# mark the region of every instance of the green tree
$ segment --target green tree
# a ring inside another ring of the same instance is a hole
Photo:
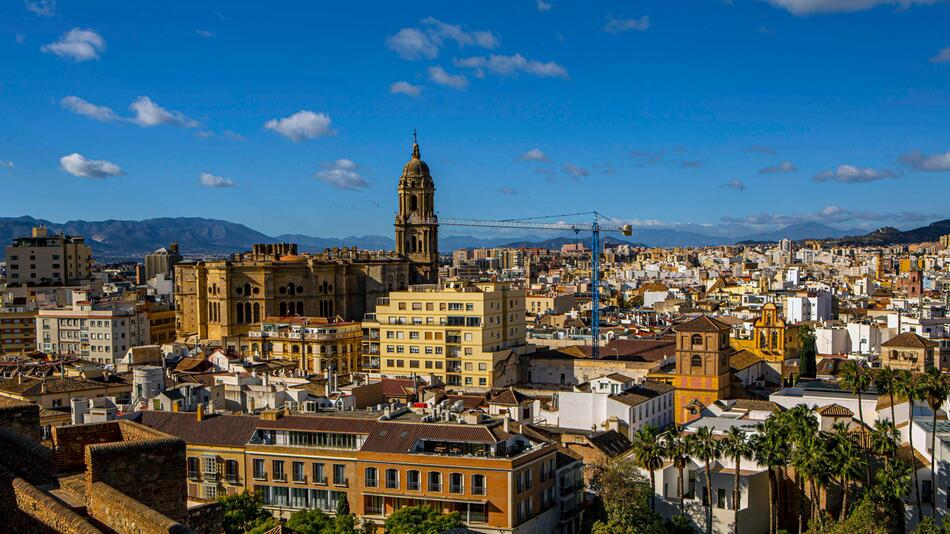
[[[950,376],[944,375],[938,367],[933,367],[921,377],[920,387],[926,401],[933,413],[932,419],[934,430],[931,434],[931,440],[930,451],[936,451],[935,444],[936,438],[937,412],[950,394]],[[936,481],[938,480],[936,476],[935,463],[936,454],[931,454],[931,480],[934,481],[931,493],[931,508],[932,518],[936,519]]]
[[[268,517],[268,518],[259,520],[250,528],[243,533],[245,534],[264,534],[269,531],[280,525],[280,523],[275,517]]]
[[[751,459],[753,455],[753,450],[747,438],[746,432],[737,426],[732,426],[726,432],[725,438],[721,442],[722,453],[725,457],[733,459],[735,466],[735,471],[733,485],[733,508],[734,516],[733,521],[734,525],[733,530],[733,534],[739,534],[739,523],[738,519],[741,496],[740,479],[741,462],[743,458],[747,459]]]
[[[655,471],[661,468],[663,464],[663,450],[658,430],[655,426],[647,424],[643,426],[634,434],[632,442],[632,458],[637,465],[649,472],[650,486],[652,490],[650,497],[650,510],[655,512]]]
[[[684,470],[689,465],[693,439],[692,434],[681,435],[677,429],[674,427],[663,433],[662,439],[663,455],[672,462],[677,471],[677,494],[680,499],[679,507],[681,516],[684,516]]]
[[[798,329],[799,345],[799,375],[802,377],[815,377],[817,368],[817,360],[816,338],[812,327],[805,325],[800,325]]]
[[[336,515],[340,516],[350,515],[350,508],[347,497],[344,492],[340,497],[337,502],[336,509]]]
[[[844,363],[841,368],[841,385],[857,396],[859,412],[859,419],[862,426],[861,430],[863,434],[866,430],[866,428],[863,412],[863,406],[862,397],[863,393],[867,391],[871,384],[871,377],[869,371],[863,366],[854,361],[850,360]],[[869,450],[862,444],[864,450],[866,466],[866,481],[870,484],[871,478]]]
[[[258,526],[266,520],[272,519],[271,514],[264,509],[262,500],[258,494],[250,492],[246,492],[224,497],[219,499],[224,511],[223,515],[222,528],[226,534],[242,534]]]
[[[847,424],[839,422],[834,424],[833,437],[833,445],[831,453],[831,472],[838,480],[842,488],[842,503],[839,515],[839,520],[848,516],[849,499],[852,482],[860,477],[863,466],[858,447],[849,431]]]
[[[895,425],[891,421],[884,419],[876,422],[870,436],[870,444],[872,452],[883,461],[885,465],[896,459],[896,455],[901,441],[901,436]]]
[[[913,432],[913,428],[915,407],[915,402],[923,398],[918,379],[914,373],[906,370],[899,370],[897,373],[897,378],[895,386],[895,392],[907,399],[909,411],[909,428],[908,437],[911,450],[914,451]],[[918,522],[922,522],[922,506],[920,492],[919,476],[916,469],[913,469],[913,485],[916,502]]]
[[[890,403],[891,422],[896,425],[895,406],[895,394],[898,384],[898,373],[893,370],[888,366],[883,366],[876,374],[874,378],[874,384],[879,394],[884,394],[888,395]]]
[[[385,530],[387,534],[440,534],[445,531],[462,526],[459,512],[444,514],[429,506],[422,506],[413,506],[401,508],[390,515],[385,522]]]
[[[693,455],[704,463],[705,471],[705,484],[706,530],[707,534],[712,534],[712,487],[711,464],[720,458],[722,453],[719,440],[714,437],[709,427],[700,427],[696,433],[693,451]]]
[[[769,529],[770,534],[775,534],[777,527],[777,511],[779,502],[778,479],[778,470],[783,469],[788,464],[789,458],[788,452],[790,445],[783,423],[784,417],[774,416],[756,426],[757,433],[752,436],[751,442],[754,458],[757,463],[768,467],[770,512]]]
[[[651,534],[662,531],[662,523],[657,515],[650,510],[650,498],[653,493],[648,481],[633,462],[622,460],[610,460],[591,465],[591,475],[589,487],[596,497],[596,504],[602,508],[602,517],[593,523],[592,532],[596,534]]]
[[[287,527],[301,534],[322,534],[332,526],[335,520],[322,511],[315,509],[301,510],[292,514],[287,523]]]

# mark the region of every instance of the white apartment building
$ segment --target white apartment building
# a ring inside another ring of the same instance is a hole
[[[561,427],[587,430],[594,429],[607,429],[609,420],[618,423],[622,433],[625,426],[627,438],[632,438],[638,429],[646,425],[651,425],[662,429],[674,423],[674,388],[668,384],[647,380],[638,383],[633,378],[616,373],[592,379],[587,384],[580,384],[571,391],[558,393],[558,423]]]
[[[788,297],[785,302],[785,317],[787,322],[793,324],[805,321],[824,321],[832,318],[832,295],[827,292],[818,292],[805,296]]]
[[[39,310],[36,321],[36,336],[37,350],[50,354],[76,355],[88,360],[104,364],[116,364],[125,354],[130,347],[149,344],[150,338],[150,327],[147,313],[143,310],[138,310],[133,303],[121,302],[102,304],[93,304],[87,301],[80,301],[70,307]]]

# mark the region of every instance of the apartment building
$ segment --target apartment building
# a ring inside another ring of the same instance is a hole
[[[354,411],[312,415],[288,415],[274,411],[264,412],[260,417],[243,415],[211,415],[177,412],[140,412],[133,415],[138,422],[186,440],[190,499],[205,501],[244,490],[260,492],[267,508],[278,517],[286,517],[298,510],[316,508],[332,514],[339,499],[345,496],[354,514],[379,524],[400,507],[425,504],[445,512],[457,511],[471,531],[523,533],[556,531],[562,516],[558,474],[576,476],[577,464],[563,461],[555,444],[529,438],[505,421],[494,420],[478,412],[454,414],[450,422],[404,409],[384,412]],[[576,487],[569,481],[563,488]]]
[[[70,307],[39,310],[36,319],[36,350],[50,354],[77,355],[85,359],[103,364],[116,364],[130,347],[150,344],[150,324],[147,312],[140,309],[132,302],[113,302],[101,304],[94,304],[88,301],[80,301]]]
[[[544,292],[529,292],[526,296],[526,311],[537,316],[547,313],[560,314],[568,313],[577,303],[577,297],[572,293],[567,293],[563,294]]]
[[[484,390],[492,387],[508,365],[513,365],[514,356],[527,352],[525,317],[525,291],[500,282],[451,282],[444,285],[413,285],[406,291],[398,291],[378,300],[375,314],[369,314],[363,324],[366,356],[363,360],[363,370],[393,377],[416,374],[431,375],[448,386],[467,389]]]
[[[0,355],[7,354],[17,354],[36,350],[36,311],[27,311],[22,308],[0,309]]]
[[[334,318],[295,316],[293,317],[266,317],[261,323],[260,330],[248,332],[248,344],[251,354],[262,357],[292,359],[299,362],[299,368],[306,373],[324,373],[331,370],[342,373],[357,371],[360,361],[360,351],[363,335],[360,323]]]
[[[92,256],[91,248],[84,243],[83,237],[58,234],[50,235],[46,227],[34,227],[30,237],[17,238],[5,248],[8,283],[12,285],[32,286],[37,285],[72,285],[90,279]]]

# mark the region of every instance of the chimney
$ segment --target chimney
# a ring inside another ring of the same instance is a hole
[[[510,432],[510,422],[511,418],[509,413],[506,412],[506,413],[503,419],[503,429],[506,433]]]

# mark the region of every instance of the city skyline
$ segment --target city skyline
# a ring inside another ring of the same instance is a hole
[[[690,11],[658,3],[582,6],[568,2],[521,2],[490,11],[475,5],[373,5],[379,16],[368,18],[356,7],[293,5],[263,13],[244,5],[133,7],[30,0],[0,7],[0,58],[8,67],[0,77],[0,174],[11,200],[2,216],[30,215],[55,221],[197,216],[240,222],[267,234],[298,233],[319,236],[386,234],[397,197],[392,193],[417,127],[423,158],[431,165],[440,215],[492,219],[594,209],[638,226],[712,225],[759,230],[816,221],[841,228],[916,227],[950,215],[939,200],[949,192],[950,144],[946,137],[950,45],[940,21],[950,18],[950,5],[925,2],[789,0],[690,3]],[[908,188],[922,188],[927,195],[906,195]],[[473,189],[483,202],[471,203]]]

